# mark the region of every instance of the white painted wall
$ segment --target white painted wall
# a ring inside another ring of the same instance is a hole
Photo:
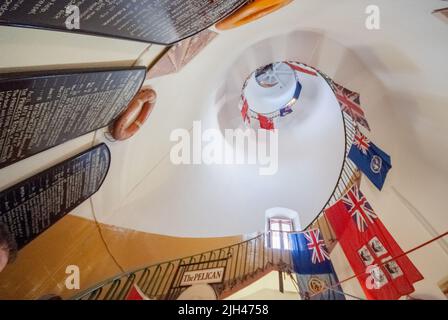
[[[275,206],[284,206],[298,211],[304,224],[310,223],[329,199],[339,176],[343,161],[345,142],[342,118],[339,105],[333,93],[322,77],[299,76],[303,86],[301,98],[294,108],[295,112],[284,119],[286,123],[279,129],[278,164],[278,172],[271,176],[263,176],[259,174],[259,166],[249,165],[174,165],[167,156],[159,163],[158,168],[143,181],[117,210],[115,201],[96,201],[104,204],[108,209],[97,209],[97,212],[117,212],[107,218],[110,223],[152,232],[180,236],[222,236],[243,234],[264,230],[266,209]],[[202,97],[203,113],[200,118],[203,130],[210,128],[219,130],[245,128],[237,104],[209,105],[210,100],[214,102],[213,91],[205,91],[200,86],[180,97],[183,108],[193,109],[193,93]],[[159,90],[169,90],[181,83],[181,77],[171,79],[168,83],[157,83]],[[106,182],[103,192],[95,196],[96,200],[111,198],[107,191],[114,187]],[[196,76],[192,68],[188,81],[192,81]],[[245,151],[235,147],[231,149],[237,154]],[[249,74],[240,74],[241,81]],[[190,129],[193,123],[190,123],[185,129]],[[110,184],[115,180],[108,179]],[[210,71],[209,78],[214,75]],[[219,139],[224,142],[222,135]],[[111,173],[112,178],[116,171]]]

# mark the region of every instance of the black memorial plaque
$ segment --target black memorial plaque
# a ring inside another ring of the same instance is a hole
[[[23,247],[99,190],[107,174],[110,164],[110,153],[108,148],[104,143],[93,148],[28,179],[0,192],[0,221],[6,224],[15,238],[20,250]]]
[[[112,0],[0,0],[0,24],[13,26],[39,28],[62,31],[66,31],[119,38],[168,45],[177,42],[193,35],[211,26],[247,2],[247,0]],[[66,22],[71,22],[71,12],[67,13],[66,8],[71,5],[76,5],[79,9],[79,29],[71,29],[67,28]]]
[[[109,125],[125,108],[139,90],[145,78],[146,72],[145,68],[89,70],[79,71],[65,71],[55,74],[34,74],[0,75],[0,168],[90,132]]]

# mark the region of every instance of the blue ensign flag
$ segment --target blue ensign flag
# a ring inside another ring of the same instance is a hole
[[[291,253],[293,262],[294,270],[297,276],[298,284],[301,295],[303,299],[318,300],[346,300],[340,285],[337,285],[338,280],[324,242],[320,234],[320,229],[315,229],[304,232],[288,234],[291,244]]]
[[[388,172],[391,168],[391,157],[380,149],[358,130],[356,130],[355,138],[352,146],[349,152],[348,156],[356,165],[370,180],[380,191],[384,184]]]
[[[283,117],[293,112],[293,111],[290,106],[287,106],[281,109],[280,110],[280,116]]]

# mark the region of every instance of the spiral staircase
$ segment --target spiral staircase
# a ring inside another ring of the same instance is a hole
[[[221,248],[182,258],[147,266],[120,274],[95,285],[71,298],[75,300],[122,300],[127,298],[132,287],[136,285],[148,299],[163,300],[175,299],[187,288],[180,285],[182,274],[188,271],[225,267],[225,274],[222,282],[218,285],[213,285],[218,299],[223,299],[253,283],[272,271],[277,271],[291,277],[293,272],[291,256],[289,250],[272,248],[270,240],[270,232],[265,232],[245,241]],[[338,181],[331,196],[319,214],[305,229],[320,228],[328,249],[331,252],[336,242],[333,232],[324,214],[324,210],[339,200],[344,193],[354,184],[359,182],[360,174],[356,167],[347,157],[349,151],[351,147],[355,132],[354,122],[350,115],[341,110],[345,132],[345,156]]]

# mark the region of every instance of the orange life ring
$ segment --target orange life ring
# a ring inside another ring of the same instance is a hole
[[[214,26],[219,30],[225,30],[234,28],[243,25],[260,18],[277,10],[293,1],[294,0],[254,0],[241,8],[229,16],[219,22]]]
[[[114,139],[119,140],[125,140],[133,136],[137,132],[147,119],[151,113],[155,105],[156,100],[157,96],[155,91],[152,89],[144,89],[138,93],[130,103],[127,108],[116,121],[113,126],[111,133]],[[135,121],[134,121],[129,125],[129,120],[135,113],[135,112],[140,109],[140,111]]]

